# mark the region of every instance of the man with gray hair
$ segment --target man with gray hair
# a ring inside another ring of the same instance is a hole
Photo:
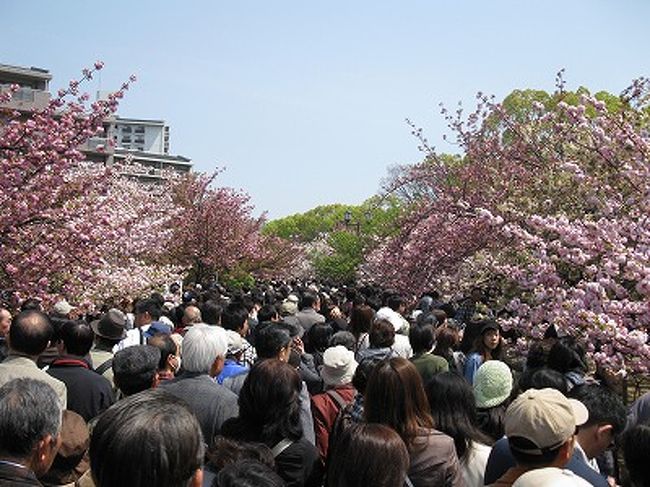
[[[41,486],[37,479],[48,471],[60,446],[60,433],[62,417],[62,409],[56,393],[46,382],[28,378],[16,378],[0,387],[0,486]]]
[[[160,387],[177,397],[186,401],[199,420],[205,442],[210,445],[220,430],[222,424],[225,420],[238,415],[237,396],[225,387],[215,382],[214,377],[218,376],[223,368],[227,349],[227,339],[225,330],[219,327],[202,324],[198,324],[190,327],[184,337],[181,354],[182,362],[182,372],[175,379],[163,382]]]

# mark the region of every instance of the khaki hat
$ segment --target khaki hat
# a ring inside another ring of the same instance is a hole
[[[235,331],[231,330],[226,330],[227,340],[227,355],[236,355],[244,350],[244,343],[243,339],[240,334]]]
[[[298,308],[297,303],[288,299],[287,299],[282,302],[282,303],[280,307],[280,312],[283,316],[290,315],[294,315],[298,312]]]
[[[511,448],[525,454],[534,455],[541,455],[548,451],[557,449],[565,442],[574,435],[576,427],[585,423],[588,419],[588,411],[582,403],[574,399],[568,399],[560,392],[554,389],[547,388],[542,390],[530,389],[522,393],[507,409],[505,420],[505,434],[509,439]],[[523,448],[511,440],[515,438],[523,438],[533,443],[538,448]]]
[[[67,316],[75,308],[69,304],[66,300],[61,300],[57,302],[56,302],[52,309],[53,313],[59,316]]]

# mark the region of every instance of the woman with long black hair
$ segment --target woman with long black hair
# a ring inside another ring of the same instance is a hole
[[[477,412],[474,402],[474,393],[471,386],[458,374],[451,372],[444,372],[434,376],[426,385],[426,392],[429,402],[433,419],[437,429],[453,438],[463,477],[466,487],[483,486],[485,468],[491,449],[491,439],[481,432],[478,426]]]
[[[255,364],[250,370],[239,395],[239,416],[225,422],[222,427],[221,434],[235,440],[264,443],[272,450],[278,472],[283,479],[287,482],[287,486],[321,486],[323,471],[318,451],[315,446],[304,439],[300,419],[300,401],[301,380],[296,370],[288,364],[274,359],[266,359]]]

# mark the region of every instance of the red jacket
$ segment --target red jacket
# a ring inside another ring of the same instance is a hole
[[[316,444],[323,462],[326,460],[329,440],[329,436],[337,416],[340,410],[343,406],[352,402],[356,394],[356,389],[350,384],[331,388],[324,392],[315,395],[311,397],[311,407],[314,425]],[[343,400],[341,401],[337,400],[336,393]],[[342,402],[345,404],[338,404]]]

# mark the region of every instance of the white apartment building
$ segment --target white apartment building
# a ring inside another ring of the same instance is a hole
[[[169,127],[163,120],[153,120],[116,117],[110,121],[109,129],[109,137],[112,138],[116,148],[156,154],[169,154]]]
[[[80,147],[88,160],[108,166],[116,166],[122,175],[150,182],[160,181],[166,172],[186,173],[191,171],[193,165],[191,159],[178,155],[169,155],[169,126],[161,120],[126,118],[112,116],[104,121],[104,135],[92,137]],[[32,67],[30,68],[0,64],[0,91],[8,90],[10,85],[16,84],[20,87],[9,103],[2,106],[21,112],[23,118],[29,118],[33,112],[44,108],[50,100],[49,85],[52,77],[48,70]]]

